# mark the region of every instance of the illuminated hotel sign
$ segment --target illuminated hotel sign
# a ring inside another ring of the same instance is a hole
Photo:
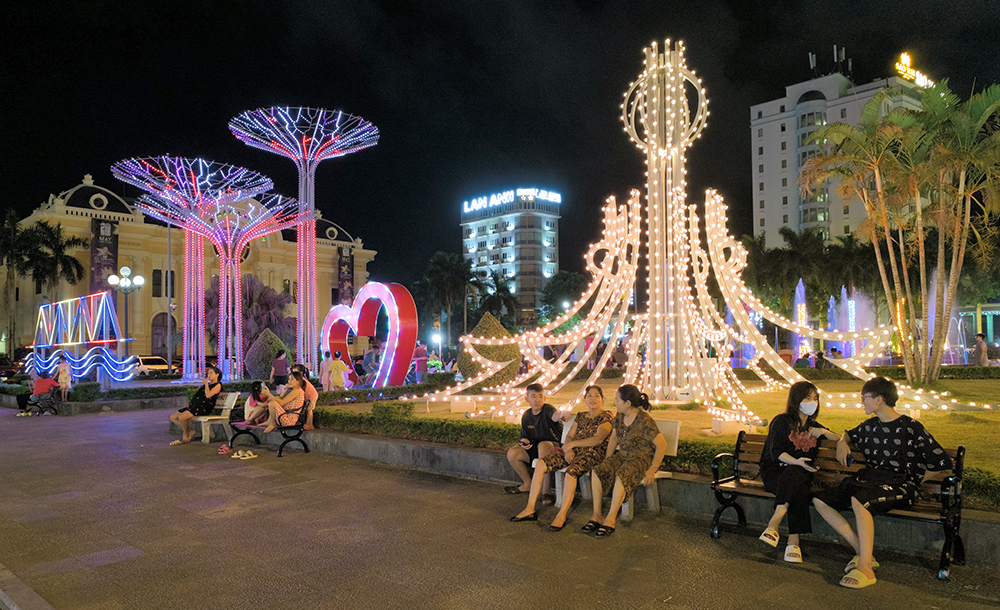
[[[533,188],[518,188],[520,189],[504,191],[487,196],[476,198],[463,202],[463,212],[467,213],[495,206],[514,202],[515,198],[523,198],[538,199],[555,203],[561,203],[561,195],[555,192]]]
[[[900,61],[895,64],[896,69],[903,78],[913,81],[920,87],[930,87],[934,85],[934,81],[930,80],[927,76],[911,67],[911,59],[908,53],[901,53]]]

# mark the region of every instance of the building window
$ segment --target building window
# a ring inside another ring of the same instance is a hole
[[[758,155],[763,155],[763,147],[761,146],[762,147],[758,147]]]
[[[763,132],[762,128],[759,128],[757,134],[758,137],[762,137],[763,136]]]
[[[846,112],[846,108],[842,108],[840,111],[840,117],[841,119],[845,119],[847,114]]]
[[[167,282],[166,286],[167,296],[170,298],[175,298],[175,271],[171,270],[167,274]]]
[[[787,187],[788,185],[788,179],[786,178],[782,178],[782,187]]]
[[[765,202],[764,200],[760,200],[759,203],[759,208],[761,209],[765,209]]]
[[[849,204],[843,206],[843,213],[845,216],[850,214],[850,208]]]
[[[486,242],[484,239],[483,241],[479,241],[477,245],[478,249],[484,249],[486,246]]]
[[[763,163],[758,166],[758,171],[759,173],[763,173],[764,169]]]
[[[151,289],[152,293],[152,297],[157,298],[162,296],[162,278],[163,272],[159,269],[154,269],[152,273]]]
[[[781,105],[780,108],[779,112],[784,113],[786,108],[785,105]]]
[[[783,223],[786,224],[788,223],[788,215],[783,215],[782,220]]]
[[[764,218],[760,218],[759,222],[759,226],[764,227],[765,225],[765,220]]]
[[[15,301],[19,301],[19,287],[15,287]]]
[[[291,284],[290,280],[286,279],[285,279],[283,280],[282,281],[282,292],[286,294],[290,294],[291,290]]]
[[[789,204],[788,203],[788,198],[787,196],[783,196],[782,200],[782,204],[785,205]]]
[[[787,160],[782,160],[781,163],[782,170],[787,168]]]
[[[781,143],[781,150],[786,150],[787,148],[787,142],[783,141]]]
[[[759,183],[759,191],[763,191],[764,189],[764,183]]]
[[[786,124],[784,123],[783,122],[780,126],[780,130],[781,132],[785,132],[786,130]]]
[[[35,284],[35,294],[37,295],[42,293],[42,283],[36,281]]]
[[[848,225],[844,225],[843,230],[843,231],[845,235],[850,234],[850,226]]]
[[[758,111],[757,116],[758,119],[762,118],[762,111]]]

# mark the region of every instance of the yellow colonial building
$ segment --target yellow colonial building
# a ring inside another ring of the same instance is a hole
[[[124,266],[131,268],[132,276],[142,275],[146,283],[128,296],[128,330],[131,337],[130,352],[139,355],[166,355],[168,316],[173,311],[170,327],[175,336],[183,322],[184,231],[145,216],[136,206],[107,188],[96,185],[90,175],[85,175],[81,184],[57,195],[53,195],[21,223],[22,229],[41,221],[62,226],[65,238],[76,237],[86,239],[90,246],[71,252],[85,268],[84,278],[73,287],[62,281],[51,294],[48,286],[35,284],[30,277],[18,278],[11,303],[16,312],[15,348],[33,343],[38,306],[109,289],[108,276]],[[321,218],[317,221],[316,269],[318,323],[334,303],[349,302],[368,279],[367,267],[377,252],[363,248],[362,239],[353,239],[341,228]],[[242,273],[255,275],[268,287],[296,296],[296,252],[295,230],[286,230],[253,241],[243,256]],[[205,239],[205,278],[206,294],[211,291],[212,276],[218,276],[219,262],[213,246]],[[120,326],[125,329],[124,295],[118,294],[116,306]],[[295,316],[295,303],[286,308],[285,316]],[[179,356],[181,348],[178,340],[173,355]]]

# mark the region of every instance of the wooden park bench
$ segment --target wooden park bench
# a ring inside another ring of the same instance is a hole
[[[965,565],[964,545],[960,533],[962,499],[961,495],[965,448],[945,449],[953,461],[954,470],[934,473],[920,488],[917,501],[909,508],[892,510],[884,515],[895,518],[941,524],[944,529],[945,541],[941,552],[938,576],[941,580],[949,579],[950,564]],[[720,538],[720,518],[726,509],[731,507],[736,511],[739,527],[746,527],[746,517],[743,509],[736,501],[739,495],[773,499],[774,495],[764,490],[763,483],[759,479],[759,463],[767,436],[743,431],[739,435],[734,452],[721,454],[715,457],[712,464],[712,488],[720,505],[714,514],[710,531],[713,538]],[[812,464],[820,470],[814,474],[813,492],[839,485],[841,481],[864,467],[865,455],[852,447],[853,465],[845,467],[836,460],[836,441],[822,438],[819,442],[819,452]],[[719,469],[727,462],[732,464],[733,475],[723,478]]]
[[[282,457],[285,446],[293,442],[299,443],[307,454],[310,450],[302,436],[307,419],[311,401],[305,400],[300,408],[296,411],[288,411],[283,415],[296,415],[295,421],[288,425],[280,425],[281,416],[276,429],[284,439],[277,450],[277,457]],[[228,443],[231,449],[237,437],[245,435],[250,436],[259,445],[261,440],[257,433],[264,430],[265,425],[252,425],[245,422],[244,416],[242,407],[235,410],[229,424],[234,432]]]

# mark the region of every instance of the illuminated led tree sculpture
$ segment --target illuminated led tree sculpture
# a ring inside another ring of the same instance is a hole
[[[273,107],[244,112],[230,121],[229,126],[234,135],[248,145],[288,157],[295,162],[299,175],[299,211],[302,219],[297,231],[298,258],[297,283],[297,356],[300,362],[313,363],[318,353],[318,342],[315,245],[316,235],[316,223],[314,215],[315,174],[318,164],[327,159],[340,157],[377,144],[379,132],[373,124],[358,117],[335,110],[289,107]]]
[[[271,180],[255,172],[234,166],[201,160],[161,156],[163,157],[124,160],[111,168],[115,176],[146,191],[137,205],[143,212],[161,221],[182,227],[185,231],[185,302],[184,377],[195,377],[204,371],[204,267],[202,238],[210,239],[220,258],[220,296],[218,346],[219,363],[225,380],[241,377],[243,368],[242,337],[242,301],[240,297],[240,265],[242,252],[253,239],[294,226],[301,218],[296,200],[275,195],[265,195],[258,201],[252,200],[272,187]]]

